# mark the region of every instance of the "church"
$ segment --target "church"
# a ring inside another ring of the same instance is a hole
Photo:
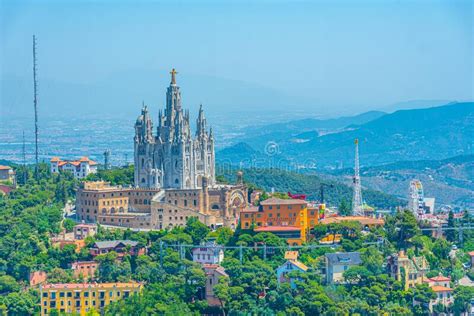
[[[135,124],[134,151],[135,172],[134,177],[135,185],[142,188],[181,189],[195,189],[202,186],[203,178],[206,178],[207,184],[212,187],[215,183],[215,163],[214,140],[212,129],[208,130],[205,116],[201,105],[196,122],[196,132],[193,137],[190,126],[190,115],[188,110],[183,110],[180,89],[176,82],[176,72],[174,68],[170,73],[171,81],[166,93],[166,106],[163,114],[160,109],[158,120],[158,124],[155,137],[153,130],[153,123],[146,106],[143,106],[142,111]]]
[[[135,166],[134,181],[137,189],[146,190],[154,189],[159,191],[151,200],[151,205],[150,213],[144,215],[148,226],[157,229],[170,229],[177,226],[185,226],[188,218],[196,218],[211,228],[215,228],[221,226],[236,227],[240,213],[247,205],[248,193],[240,171],[237,175],[237,184],[217,184],[215,177],[215,159],[214,138],[212,129],[208,129],[204,112],[201,105],[196,120],[196,133],[191,132],[189,111],[183,109],[180,89],[176,82],[176,72],[174,68],[170,73],[171,81],[166,93],[166,106],[164,112],[160,111],[155,136],[152,121],[147,107],[143,105],[142,111],[135,124],[134,151],[134,158]]]

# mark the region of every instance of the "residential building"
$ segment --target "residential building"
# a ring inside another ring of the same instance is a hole
[[[344,282],[344,278],[343,273],[351,267],[354,266],[360,265],[362,262],[359,252],[338,252],[336,253],[327,253],[325,256],[325,264],[326,282],[327,284],[340,283]]]
[[[409,258],[402,249],[398,254],[393,254],[387,258],[387,269],[390,275],[397,280],[403,282],[405,286],[405,291],[409,288],[414,287],[418,284],[420,284],[426,279],[425,274],[429,271],[429,267],[428,263],[424,257],[415,257]]]
[[[285,238],[290,245],[300,245],[307,241],[310,230],[318,223],[320,211],[316,208],[308,205],[308,202],[300,199],[287,199],[271,198],[261,202],[259,207],[251,207],[241,212],[241,229],[252,229],[256,232],[271,232],[282,238]],[[324,207],[323,203],[320,207]]]
[[[32,287],[45,283],[47,279],[47,275],[45,271],[33,271],[35,272],[31,272],[29,276],[29,283]]]
[[[430,278],[425,278],[423,281],[423,283],[427,283],[430,287],[437,286],[441,286],[449,288],[451,279],[448,277],[442,276],[441,274],[437,276]]]
[[[89,174],[97,172],[97,162],[91,160],[87,157],[83,157],[77,160],[62,160],[58,157],[53,157],[50,161],[50,167],[51,173],[58,173],[64,171],[71,172],[75,178],[80,179],[87,177]]]
[[[99,263],[94,261],[80,261],[72,263],[71,268],[73,271],[73,275],[75,279],[82,279],[87,280],[92,279],[95,277],[95,273],[99,265]]]
[[[11,185],[15,186],[16,184],[16,174],[12,167],[8,166],[0,165],[0,182],[10,182]]]
[[[298,261],[298,251],[286,251],[285,256],[286,262],[277,268],[276,272],[277,276],[277,280],[279,284],[284,283],[290,283],[291,288],[296,289],[296,285],[295,281],[298,280],[290,275],[290,274],[294,272],[300,272],[305,273],[308,269],[308,267],[302,263]]]
[[[81,223],[82,224],[77,224],[74,228],[74,237],[76,240],[80,240],[84,239],[89,236],[94,236],[97,232],[97,225],[93,224],[89,224]]]
[[[143,289],[140,283],[131,282],[129,283],[77,283],[55,284],[47,284],[40,286],[40,315],[45,316],[50,314],[54,309],[61,313],[65,313],[70,314],[75,313],[84,316],[92,309],[103,313],[104,308],[112,302],[126,298],[132,295],[137,294]]]
[[[223,267],[217,264],[203,264],[203,268],[205,272],[206,276],[205,297],[207,301],[209,306],[220,306],[221,304],[219,298],[215,295],[214,291],[214,287],[218,284],[220,279],[224,277],[225,278],[229,277],[225,271]]]
[[[117,253],[120,257],[126,254],[133,255],[141,255],[145,254],[146,250],[144,247],[140,247],[138,242],[134,241],[126,240],[114,240],[112,241],[99,241],[95,242],[93,246],[88,250],[90,250],[90,254],[94,257],[101,254],[105,254],[113,251]]]
[[[433,311],[434,306],[439,304],[444,306],[447,307],[454,303],[453,289],[452,288],[439,285],[435,285],[430,288],[435,292],[436,296],[436,298],[431,300],[430,301],[429,305],[430,311]]]
[[[223,261],[224,257],[224,252],[222,247],[213,242],[209,242],[199,247],[192,249],[193,261],[203,264],[219,264]]]

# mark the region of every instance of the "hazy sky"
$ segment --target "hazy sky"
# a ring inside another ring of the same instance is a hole
[[[83,83],[102,80],[115,74],[132,70],[156,70],[158,76],[166,76],[165,70],[174,67],[183,74],[211,76],[244,81],[274,89],[288,95],[302,97],[340,106],[356,107],[371,104],[387,104],[416,99],[473,100],[473,16],[473,1],[305,1],[46,1],[24,1],[0,0],[0,74],[2,78],[31,76],[31,37],[34,32],[39,40],[39,56],[41,77],[64,82]]]

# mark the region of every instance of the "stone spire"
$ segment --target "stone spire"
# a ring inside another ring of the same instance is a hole
[[[196,131],[196,136],[202,136],[206,134],[206,119],[204,115],[204,112],[202,108],[202,103],[200,106],[198,117],[196,121],[197,130]]]

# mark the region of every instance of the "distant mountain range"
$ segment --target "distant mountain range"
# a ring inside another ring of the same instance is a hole
[[[217,153],[217,159],[242,165],[241,157],[255,157],[255,160],[248,163],[248,159],[242,164],[251,166],[255,161],[270,166],[276,161],[280,164],[298,169],[309,168],[318,170],[343,168],[354,165],[354,139],[359,138],[361,166],[372,166],[407,160],[438,160],[460,155],[474,154],[474,103],[453,103],[442,106],[422,109],[402,110],[387,114],[380,112],[369,112],[361,115],[333,120],[301,120],[278,124],[273,124],[257,128],[240,137],[238,143]],[[269,155],[268,148],[273,149]]]

